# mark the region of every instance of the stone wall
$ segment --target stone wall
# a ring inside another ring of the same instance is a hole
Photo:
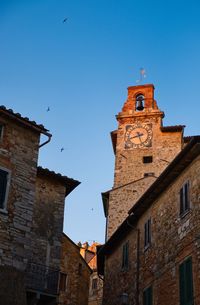
[[[65,192],[66,190],[65,185],[56,180],[56,176],[54,179],[41,174],[38,174],[36,182],[36,198],[34,207],[33,220],[33,244],[32,242],[33,254],[32,261],[48,266],[52,268],[59,269],[60,267],[61,247],[61,243],[63,228],[64,207],[65,197]]]
[[[63,235],[62,244],[61,270],[62,273],[66,274],[66,286],[64,291],[60,291],[59,300],[59,304],[64,305],[88,305],[88,301],[89,285],[91,270],[80,254],[80,248],[75,244],[65,235]]]
[[[119,304],[121,294],[126,292],[129,296],[129,304],[137,305],[142,303],[143,290],[152,284],[153,290],[153,300],[155,305],[166,305],[171,304],[176,305],[180,305],[179,294],[179,266],[188,256],[192,256],[194,291],[194,304],[200,304],[200,296],[199,292],[200,280],[200,256],[199,258],[200,240],[199,230],[200,226],[200,178],[199,174],[200,168],[200,157],[198,157],[178,178],[149,208],[138,221],[133,230],[118,243],[117,248],[113,248],[110,254],[106,256],[104,292],[104,305],[112,305]],[[190,199],[191,209],[184,217],[180,217],[179,196],[179,191],[183,184],[189,180],[190,186]],[[147,248],[144,247],[144,223],[151,217],[151,224],[152,238],[151,245]],[[129,264],[127,270],[122,270],[122,246],[127,240],[129,244]],[[138,253],[137,243],[138,233],[139,235],[139,251]],[[138,280],[137,277],[137,267],[139,266]],[[139,252],[139,262],[137,255]],[[137,281],[139,286],[137,291]]]
[[[108,222],[107,229],[107,240],[120,225],[123,219],[124,219],[128,216],[128,212],[139,198],[147,189],[151,184],[155,181],[156,177],[144,177],[140,179],[128,184],[111,190],[109,196],[108,218],[107,221]]]
[[[35,185],[37,168],[38,152],[40,133],[26,127],[26,130],[23,126],[8,118],[0,117],[0,124],[4,125],[3,132],[3,136],[0,142],[0,168],[9,171],[9,182],[7,206],[5,210],[0,210],[0,265],[11,265],[23,270],[25,268],[27,261],[31,255],[31,240],[32,220],[33,208],[35,196]]]

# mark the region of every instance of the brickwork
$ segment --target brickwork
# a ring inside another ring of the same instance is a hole
[[[199,232],[200,224],[200,179],[199,175],[200,165],[200,156],[198,156],[181,174],[150,206],[137,221],[127,235],[123,237],[106,257],[104,291],[104,305],[111,305],[120,304],[120,294],[127,293],[129,297],[129,304],[138,305],[143,303],[143,290],[151,285],[153,289],[153,305],[165,305],[169,304],[180,305],[179,292],[179,265],[188,257],[192,257],[194,293],[194,303],[199,305],[200,301],[199,287],[200,283],[200,258],[199,254],[200,240]],[[189,181],[190,189],[190,203],[191,207],[187,214],[180,216],[180,189],[186,181]],[[147,248],[144,247],[144,226],[149,217],[151,220],[151,245]],[[129,245],[129,264],[126,270],[122,270],[122,245],[128,241]]]
[[[80,254],[80,248],[75,244],[65,235],[63,235],[62,244],[61,270],[62,273],[66,274],[66,285],[64,289],[60,291],[59,301],[61,305],[88,305],[89,282],[90,278],[91,270]]]
[[[164,113],[160,111],[154,98],[154,89],[153,85],[143,85],[143,86],[128,87],[128,97],[121,111],[117,116],[118,124],[118,129],[116,132],[116,140],[113,144],[115,148],[115,163],[114,182],[113,189],[141,179],[145,176],[150,175],[158,177],[161,173],[180,151],[183,146],[183,126],[179,126],[175,129],[164,129],[162,121]],[[130,206],[129,202],[136,199],[143,194],[146,189],[153,183],[153,179],[146,179],[142,188],[140,184],[134,186],[138,194],[130,195],[131,190],[125,188],[121,193],[127,191],[126,195],[121,196],[131,198],[125,201],[119,200],[119,196],[110,194],[107,223],[107,238],[109,238],[127,215]],[[136,110],[136,96],[141,93],[144,97],[144,110],[140,111]],[[145,163],[143,158],[150,156],[153,162]]]

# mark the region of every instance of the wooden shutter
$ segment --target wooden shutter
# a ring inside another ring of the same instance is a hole
[[[5,171],[0,169],[0,208],[4,208],[5,196],[6,193],[7,179],[8,172]]]
[[[127,241],[123,246],[122,255],[122,269],[126,268],[128,267],[129,255],[129,245]]]
[[[180,213],[181,215],[184,211],[183,197],[183,188],[181,188],[180,193]]]
[[[189,209],[189,183],[188,181],[185,185],[185,195],[184,193],[185,197],[185,211]]]
[[[152,305],[153,303],[153,295],[152,286],[148,287],[148,288],[144,290],[143,295],[143,305]]]
[[[192,261],[191,257],[190,257],[179,266],[179,278],[180,296],[180,305],[193,305],[193,285],[192,266]]]

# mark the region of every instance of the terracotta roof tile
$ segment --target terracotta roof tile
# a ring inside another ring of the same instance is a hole
[[[173,132],[182,131],[184,129],[185,125],[176,125],[172,126],[162,126],[161,129],[162,132]]]
[[[46,132],[48,131],[42,124],[38,124],[34,121],[33,121],[26,117],[22,117],[20,113],[15,113],[12,109],[8,109],[3,105],[1,105],[0,108],[0,114],[2,113],[9,116],[10,117],[17,120],[18,121],[27,125],[28,123],[29,127],[33,127],[36,128],[42,132]]]

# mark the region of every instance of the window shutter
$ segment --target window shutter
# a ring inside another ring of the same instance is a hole
[[[186,290],[186,304],[188,305],[192,305],[193,303],[193,285],[192,268],[192,261],[191,256],[190,258],[186,260],[185,265],[185,276],[186,284],[185,282]]]
[[[181,188],[180,193],[180,214],[182,214],[184,210],[183,201],[183,188]]]
[[[8,172],[5,171],[0,169],[0,208],[4,208],[5,194],[6,194],[7,178]]]
[[[190,257],[179,266],[179,276],[180,294],[180,305],[193,305],[193,285],[192,266],[192,261],[191,257]]]
[[[151,305],[154,303],[152,302],[153,300],[152,286],[150,286],[150,287],[144,290],[143,295],[143,305]]]
[[[145,223],[145,229],[144,238],[145,238],[144,242],[144,246],[147,246],[147,239],[148,241],[147,234],[147,230],[148,232],[147,227],[147,223]]]
[[[189,208],[189,183],[188,181],[185,185],[185,210],[188,210]]]
[[[148,222],[148,244],[152,243],[151,242],[151,219],[149,219]]]
[[[186,305],[185,300],[185,279],[184,264],[181,264],[179,267],[179,282],[180,290],[179,288],[180,292],[180,305]]]

